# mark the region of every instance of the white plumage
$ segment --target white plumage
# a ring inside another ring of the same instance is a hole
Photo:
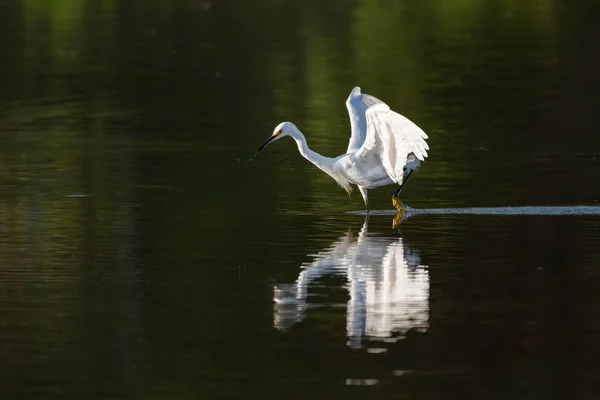
[[[333,158],[325,157],[309,149],[304,136],[292,122],[283,122],[276,127],[273,134],[257,151],[261,150],[272,142],[286,136],[290,136],[295,140],[302,155],[337,181],[340,186],[350,192],[352,185],[357,185],[363,197],[367,211],[369,210],[367,190],[382,186],[396,183],[400,186],[393,197],[393,205],[400,210],[406,211],[397,198],[403,185],[411,174],[427,156],[428,145],[425,140],[429,137],[413,122],[392,110],[383,102],[375,97],[361,93],[360,87],[355,87],[346,102],[351,124],[351,136],[346,154]]]

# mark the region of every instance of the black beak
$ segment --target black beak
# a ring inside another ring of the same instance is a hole
[[[270,136],[256,151],[257,154],[260,151],[270,143],[277,137],[275,136]]]

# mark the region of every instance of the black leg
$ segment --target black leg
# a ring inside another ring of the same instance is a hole
[[[400,184],[398,188],[396,191],[393,196],[395,199],[399,195],[404,185],[408,180],[412,174],[413,171],[411,169],[408,174],[404,177],[401,186]]]

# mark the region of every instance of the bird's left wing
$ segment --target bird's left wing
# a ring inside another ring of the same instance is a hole
[[[355,87],[350,94],[346,102],[346,106],[348,110],[351,124],[351,136],[348,147],[347,153],[351,153],[357,151],[363,144],[365,140],[367,132],[366,112],[370,107],[383,102],[375,97],[366,94],[362,94],[360,87]]]
[[[405,117],[393,111],[384,102],[369,108],[366,112],[367,133],[364,143],[355,154],[356,159],[378,159],[390,177],[398,183],[401,179],[404,173],[403,169],[411,153],[419,160],[423,161],[427,155],[428,146],[425,140],[429,137],[415,124]]]

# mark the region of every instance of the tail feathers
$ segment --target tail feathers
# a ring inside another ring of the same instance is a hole
[[[404,167],[405,172],[406,171],[416,171],[419,169],[421,162],[414,153],[409,153],[407,157],[406,163]]]

